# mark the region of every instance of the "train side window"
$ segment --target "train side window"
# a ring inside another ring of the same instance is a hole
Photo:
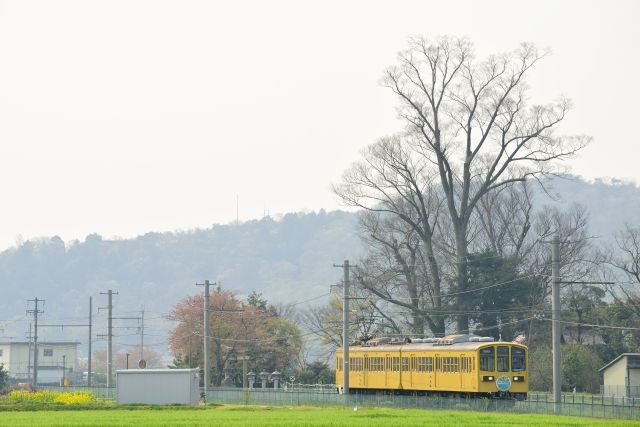
[[[433,358],[431,357],[426,357],[425,364],[426,364],[425,369],[428,372],[433,372]]]
[[[526,367],[525,364],[525,350],[517,347],[513,347],[511,351],[512,351],[512,371],[517,372],[524,371]]]
[[[337,371],[342,371],[342,357],[338,357],[337,360]]]
[[[393,357],[392,360],[392,371],[399,371],[400,365],[399,367],[400,363],[399,357]]]
[[[409,358],[407,357],[402,357],[401,360],[401,368],[403,372],[405,372],[409,370]]]
[[[497,371],[502,372],[509,372],[509,346],[497,346]]]
[[[480,370],[483,371],[490,371],[488,372],[494,371],[495,364],[494,361],[494,347],[488,347],[480,349]]]
[[[445,372],[451,372],[451,358],[449,357],[445,357],[443,358],[442,371]]]

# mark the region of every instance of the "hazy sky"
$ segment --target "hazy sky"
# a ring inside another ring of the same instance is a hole
[[[560,131],[593,135],[594,142],[574,164],[574,172],[589,178],[610,176],[640,181],[637,123],[640,115],[639,2],[635,1],[390,1],[386,2],[304,1],[80,1],[0,1],[0,180],[2,199],[0,215],[0,249],[12,245],[19,234],[26,238],[57,234],[68,240],[91,233],[127,237],[147,232],[210,226],[235,220],[237,194],[241,221],[261,217],[266,208],[272,213],[340,207],[330,189],[363,147],[399,129],[393,95],[377,84],[383,70],[394,63],[396,52],[404,48],[409,35],[469,35],[479,54],[511,50],[524,40],[552,49],[554,54],[539,65],[530,80],[535,98],[550,101],[563,93],[573,99],[575,107]]]

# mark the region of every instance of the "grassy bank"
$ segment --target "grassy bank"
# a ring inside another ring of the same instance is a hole
[[[430,411],[405,409],[361,408],[357,410],[340,408],[291,407],[226,406],[186,408],[159,407],[155,408],[141,407],[133,407],[106,410],[100,409],[77,411],[18,411],[4,412],[0,414],[0,424],[15,426],[47,425],[52,426],[160,426],[164,425],[179,426],[208,425],[239,426],[363,426],[389,427],[401,425],[405,427],[416,426],[454,426],[458,425],[501,426],[615,426],[627,426],[638,425],[637,421],[604,420],[544,415],[487,413],[460,411]]]

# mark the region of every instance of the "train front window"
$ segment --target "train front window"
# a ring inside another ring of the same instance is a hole
[[[494,371],[494,347],[488,347],[480,349],[480,370],[483,371],[490,371],[488,372]]]
[[[517,347],[513,347],[511,351],[512,351],[512,371],[517,372],[524,371],[526,367],[525,364],[525,350]]]
[[[509,372],[509,346],[497,346],[497,371],[502,372]]]

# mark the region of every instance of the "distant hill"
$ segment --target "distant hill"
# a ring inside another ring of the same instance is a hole
[[[636,184],[614,179],[599,179],[589,182],[574,177],[567,179],[554,178],[549,188],[552,195],[560,197],[557,203],[561,206],[567,206],[573,203],[577,203],[586,207],[590,214],[590,229],[592,234],[601,238],[606,241],[611,240],[618,231],[622,229],[625,222],[640,224],[640,187]],[[544,203],[553,204],[547,197],[540,197],[540,204]]]
[[[114,297],[115,314],[132,316],[144,304],[148,317],[148,333],[163,340],[167,327],[162,318],[180,298],[203,291],[193,285],[206,279],[221,281],[222,286],[246,295],[252,291],[260,292],[271,302],[288,302],[305,300],[329,292],[329,286],[340,280],[341,272],[332,265],[346,259],[356,260],[363,250],[356,234],[357,214],[339,211],[321,212],[288,214],[277,220],[269,218],[230,225],[215,225],[210,228],[181,232],[148,233],[133,239],[107,240],[98,235],[90,235],[82,242],[63,242],[59,237],[43,238],[27,242],[0,253],[0,329],[5,328],[4,334],[23,338],[28,325],[25,320],[26,301],[35,297],[46,299],[44,319],[77,323],[86,321],[89,294],[94,296],[94,307],[106,306],[106,297],[100,293],[112,288],[120,293]],[[640,188],[630,183],[597,181],[588,182],[578,179],[553,179],[550,192],[559,196],[558,202],[538,194],[536,208],[556,203],[566,207],[574,202],[584,204],[590,211],[592,233],[608,240],[627,222],[640,222]],[[84,332],[42,330],[53,337],[60,334],[75,338],[84,336]],[[104,323],[105,313],[101,311],[96,331],[104,334],[99,322]]]
[[[130,316],[144,304],[148,317],[160,323],[162,314],[167,313],[182,297],[203,291],[194,285],[207,279],[220,282],[222,286],[247,296],[251,291],[261,292],[272,303],[304,300],[327,293],[331,285],[340,280],[341,272],[332,265],[348,258],[353,259],[360,253],[360,244],[355,234],[357,215],[336,211],[328,213],[321,211],[317,213],[284,215],[279,221],[269,218],[231,225],[215,225],[211,228],[182,232],[148,233],[133,239],[107,240],[98,235],[90,235],[82,242],[65,243],[58,236],[30,241],[0,253],[0,316],[1,320],[23,318],[27,300],[37,297],[46,299],[44,319],[68,319],[69,323],[86,323],[89,295],[93,295],[94,307],[106,306],[106,296],[99,294],[111,288],[120,293],[114,297],[114,312]],[[15,323],[0,323],[6,334],[23,336],[28,325],[22,320],[18,329]],[[105,312],[101,312],[99,319],[104,323]],[[55,336],[61,335],[55,331],[48,331]],[[62,335],[79,336],[69,332]]]

